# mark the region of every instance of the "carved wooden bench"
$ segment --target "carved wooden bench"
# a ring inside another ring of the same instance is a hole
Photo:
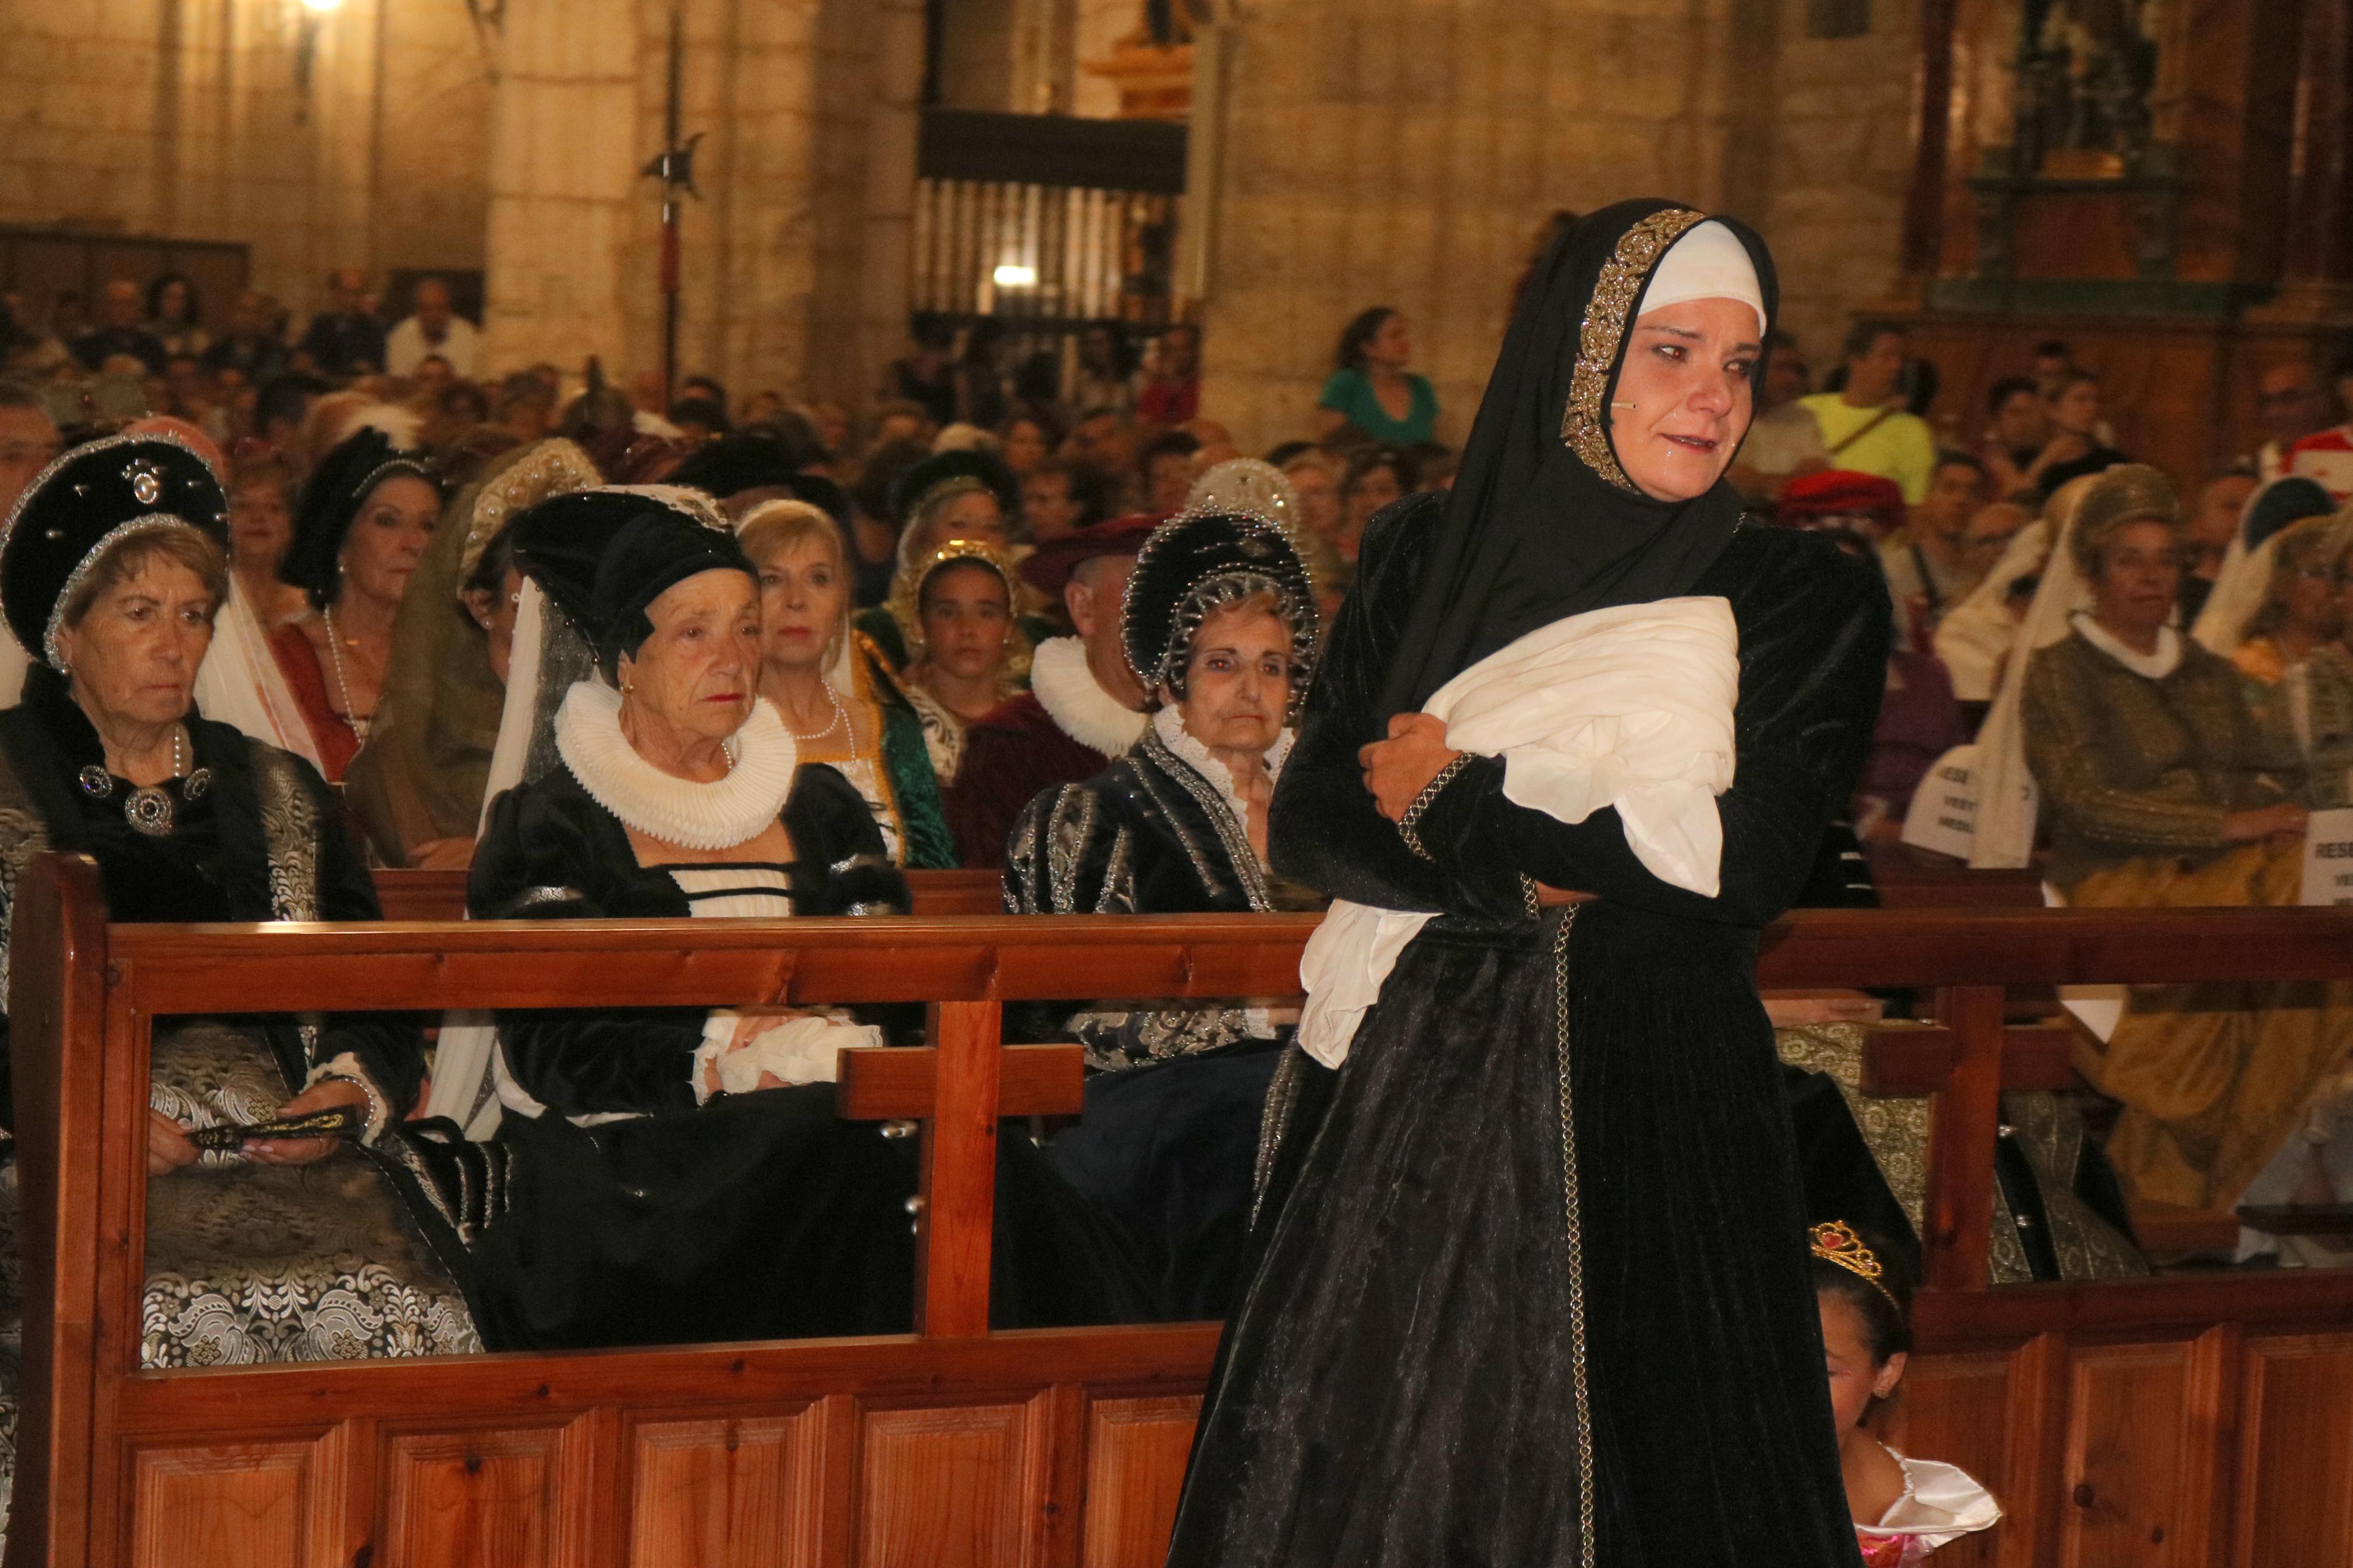
[[[10,1564],[253,1565],[733,1563],[1156,1565],[1217,1334],[1214,1325],[987,1332],[992,1146],[1001,1111],[1068,1102],[1068,1053],[999,1048],[999,1005],[1085,992],[1137,996],[1291,995],[1313,916],[417,924],[256,928],[107,925],[90,864],[62,856],[36,861],[18,889],[11,998],[25,1222],[25,1397]],[[923,1122],[918,1331],[907,1336],[621,1352],[141,1373],[137,1352],[149,1038],[156,1017],[255,1005],[290,1010],[920,1001],[934,1005],[933,1054],[887,1053],[847,1064],[844,1111]],[[2316,1503],[2353,1494],[2353,1275],[2313,1273],[1986,1289],[1994,1131],[2001,1089],[2049,1081],[2049,1044],[2005,1023],[2004,985],[2341,975],[2353,962],[2353,910],[2064,911],[1831,911],[1790,917],[1767,932],[1758,975],[1765,984],[1938,986],[1940,1028],[1882,1036],[1868,1053],[1875,1084],[1936,1097],[1918,1356],[1894,1439],[1974,1469],[2004,1499],[2012,1522],[1960,1552],[1958,1562],[2340,1562],[2353,1547],[2353,1517]]]

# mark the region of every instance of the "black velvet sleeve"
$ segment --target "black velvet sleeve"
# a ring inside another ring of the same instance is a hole
[[[1341,899],[1385,908],[1514,919],[1522,906],[1516,874],[1507,859],[1488,864],[1461,858],[1444,868],[1414,856],[1364,785],[1356,752],[1386,733],[1375,714],[1392,649],[1419,589],[1428,535],[1443,513],[1444,496],[1428,494],[1396,503],[1370,520],[1362,546],[1358,582],[1336,618],[1271,805],[1269,846],[1276,872]]]
[[[554,1111],[567,1115],[693,1107],[693,1054],[702,1042],[707,1010],[646,1007],[618,1012],[578,1008],[501,1011],[497,1024],[508,1067],[521,1087]],[[478,919],[578,919],[685,912],[630,907],[629,872],[638,869],[622,833],[560,773],[501,795],[480,843],[469,881],[469,908]]]
[[[313,1070],[347,1057],[390,1102],[385,1108],[392,1121],[403,1120],[416,1103],[424,1076],[423,1039],[417,1019],[407,1014],[330,1014],[319,1031],[309,1067]],[[375,921],[383,918],[373,879],[347,832],[342,812],[322,778],[305,762],[290,758],[300,772],[303,786],[311,794],[320,830],[319,911],[321,920],[331,921]]]
[[[1605,808],[1575,826],[1511,802],[1503,795],[1504,763],[1493,759],[1473,760],[1437,796],[1419,823],[1419,837],[1438,861],[1468,878],[1489,867],[1657,912],[1749,926],[1759,926],[1786,910],[1805,886],[1826,826],[1849,796],[1873,734],[1892,633],[1887,591],[1876,569],[1813,536],[1761,531],[1728,564],[1746,577],[1732,596],[1739,626],[1741,674],[1735,717],[1736,758],[1734,787],[1716,797],[1724,832],[1720,892],[1713,899],[1665,884],[1643,867],[1627,844],[1617,811]]]
[[[906,914],[911,910],[911,894],[904,874],[892,863],[880,828],[861,795],[838,770],[819,763],[799,767],[783,815],[799,873],[796,885],[796,913],[809,916],[849,916]]]

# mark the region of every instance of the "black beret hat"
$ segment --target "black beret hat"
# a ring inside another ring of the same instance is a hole
[[[192,447],[168,436],[111,437],[68,450],[45,468],[21,493],[0,527],[0,608],[16,640],[34,658],[58,668],[55,639],[65,604],[106,548],[126,535],[189,527],[226,548],[227,504],[217,475]]]
[[[1127,583],[1123,605],[1123,642],[1130,662],[1149,689],[1164,686],[1182,695],[1193,636],[1210,611],[1257,592],[1271,592],[1293,636],[1294,707],[1303,700],[1314,662],[1318,627],[1315,601],[1308,573],[1289,536],[1277,523],[1251,513],[1186,511],[1160,525],[1144,542]]]
[[[341,549],[369,495],[385,479],[403,474],[421,479],[440,493],[439,479],[423,455],[396,450],[388,436],[373,426],[362,426],[330,451],[302,486],[290,543],[278,571],[281,580],[306,591],[315,607],[331,604],[339,589]]]
[[[676,486],[610,487],[552,497],[529,510],[513,524],[516,562],[589,643],[607,680],[616,679],[619,657],[635,653],[651,629],[645,610],[670,587],[702,572],[724,569],[757,575],[725,520],[703,493]]]

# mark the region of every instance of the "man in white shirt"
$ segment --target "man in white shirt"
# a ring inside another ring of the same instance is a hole
[[[414,293],[414,313],[393,328],[386,340],[387,373],[399,377],[414,376],[421,361],[435,355],[448,363],[458,378],[473,379],[478,370],[478,332],[474,325],[454,313],[447,284],[436,277],[419,280]]]

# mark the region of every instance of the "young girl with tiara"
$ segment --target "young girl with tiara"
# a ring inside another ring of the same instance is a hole
[[[1903,1455],[1876,1439],[1869,1420],[1894,1393],[1905,1371],[1911,1344],[1908,1313],[1909,1289],[1845,1221],[1831,1220],[1810,1227],[1812,1261],[1843,1479],[1866,1568],[1914,1568],[1939,1546],[1999,1522],[2002,1510],[1982,1485],[1955,1466]]]

